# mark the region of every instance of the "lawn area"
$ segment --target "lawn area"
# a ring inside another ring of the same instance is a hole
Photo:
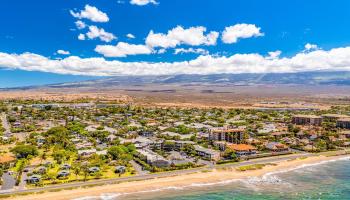
[[[265,164],[252,164],[254,165],[250,165],[242,166],[235,169],[239,171],[243,171],[254,170],[261,169],[267,165]]]
[[[55,164],[50,168],[49,168],[45,176],[44,174],[42,178],[47,177],[39,183],[37,184],[31,184],[27,186],[32,187],[39,187],[47,185],[57,184],[68,183],[78,181],[84,181],[84,173],[81,171],[78,175],[74,174],[74,170],[70,170],[70,174],[68,177],[62,178],[56,178],[58,173],[61,169],[60,170],[60,165],[56,164]],[[114,166],[110,166],[106,165],[106,166],[101,167],[101,172],[93,173],[89,173],[86,178],[86,181],[89,181],[97,179],[106,179],[122,177],[126,177],[134,175],[132,172],[135,170],[131,167],[128,167],[126,172],[124,174],[118,175],[120,174],[114,172]]]

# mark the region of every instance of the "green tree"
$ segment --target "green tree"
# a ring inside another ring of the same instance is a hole
[[[34,156],[38,155],[38,152],[37,147],[36,147],[32,145],[19,145],[15,146],[12,150],[11,148],[11,152],[15,154],[17,158],[28,158],[28,156]]]

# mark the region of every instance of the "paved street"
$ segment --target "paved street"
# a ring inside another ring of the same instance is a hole
[[[14,177],[7,172],[8,173],[4,173],[2,177],[3,183],[2,187],[1,185],[1,190],[9,190],[14,188],[16,181]]]
[[[7,117],[5,113],[1,113],[1,116],[0,116],[3,128],[5,129],[4,134],[4,135],[8,135],[12,133],[11,132],[10,126],[8,122]]]

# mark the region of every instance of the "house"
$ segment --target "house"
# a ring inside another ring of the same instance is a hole
[[[90,142],[84,141],[76,144],[75,143],[76,149],[80,150],[79,149],[89,148],[93,147],[93,144]]]
[[[0,165],[8,163],[12,163],[12,162],[16,161],[16,158],[10,153],[6,153],[8,154],[1,154],[0,157]]]
[[[84,157],[88,156],[92,156],[91,155],[96,153],[97,152],[96,149],[89,149],[85,150],[78,150],[78,155],[80,156],[84,156]]]
[[[112,134],[111,134],[109,135],[108,135],[106,139],[107,139],[107,141],[111,142],[118,138],[116,135]]]
[[[140,149],[136,151],[141,154],[141,155],[145,157],[147,163],[153,165],[151,166],[162,167],[166,167],[170,166],[170,161],[166,159],[162,156],[148,149],[145,149],[143,150]]]
[[[285,145],[278,142],[270,142],[266,144],[266,148],[274,152],[282,152],[289,151],[289,150],[288,146]]]
[[[322,117],[313,115],[296,115],[292,117],[292,123],[298,125],[309,125],[320,126],[322,123]]]
[[[116,166],[115,169],[115,173],[117,173],[122,174],[126,172],[126,167],[124,166]]]
[[[262,129],[258,129],[258,133],[261,134],[273,132],[279,131],[277,130],[275,125],[271,123],[268,124],[264,124],[263,128]]]
[[[196,143],[192,141],[184,141],[178,140],[180,141],[174,141],[175,143],[175,150],[180,150],[186,146],[187,145],[193,145]]]
[[[162,132],[161,135],[164,135],[172,137],[176,137],[176,136],[180,138],[181,139],[190,139],[193,134],[181,134],[173,132],[167,131],[166,132]]]
[[[155,132],[149,131],[140,131],[139,134],[140,136],[147,137],[153,137],[154,133]]]
[[[107,155],[107,150],[103,150],[99,151],[96,151],[97,156],[98,155],[102,155],[103,156]]]
[[[336,123],[336,127],[346,129],[350,129],[350,118],[340,118],[342,119],[338,119]]]
[[[205,148],[201,146],[197,145],[195,145],[195,150],[199,156],[203,157],[204,159],[217,161],[220,160],[220,152],[212,149]]]
[[[145,148],[154,143],[153,142],[153,141],[145,137],[138,137],[136,138],[131,140],[131,144],[132,143],[134,144],[136,148],[140,149]]]
[[[172,151],[168,153],[171,154],[167,157],[170,161],[172,165],[179,165],[191,163],[194,161],[185,154],[187,153],[181,153],[177,151]]]
[[[27,183],[33,183],[31,184],[36,183],[40,182],[41,178],[41,176],[36,174],[33,175],[28,177],[26,180]]]
[[[247,144],[228,144],[227,147],[228,148],[234,151],[235,151],[236,155],[239,156],[247,156],[256,154],[257,150],[257,148],[251,145]]]
[[[211,142],[216,141],[224,141],[232,143],[241,143],[243,139],[244,131],[244,129],[236,128],[225,127],[221,127],[219,128],[215,128],[209,129],[209,139]]]
[[[281,131],[277,132],[274,132],[270,134],[276,138],[280,137],[284,137],[289,135],[292,133],[285,131]]]

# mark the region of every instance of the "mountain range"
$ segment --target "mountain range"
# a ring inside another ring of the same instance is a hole
[[[104,78],[93,80],[77,82],[72,82],[47,85],[47,87],[52,87],[56,88],[65,87],[99,87],[122,86],[128,85],[139,86],[149,84],[165,84],[169,85],[173,84],[180,85],[202,85],[208,84],[231,85],[250,85],[273,84],[279,84],[324,85],[350,85],[350,72],[342,71],[336,72],[311,72],[289,73],[274,73],[260,74],[256,73],[234,74],[221,74],[201,75],[187,74],[167,76],[121,76]]]

